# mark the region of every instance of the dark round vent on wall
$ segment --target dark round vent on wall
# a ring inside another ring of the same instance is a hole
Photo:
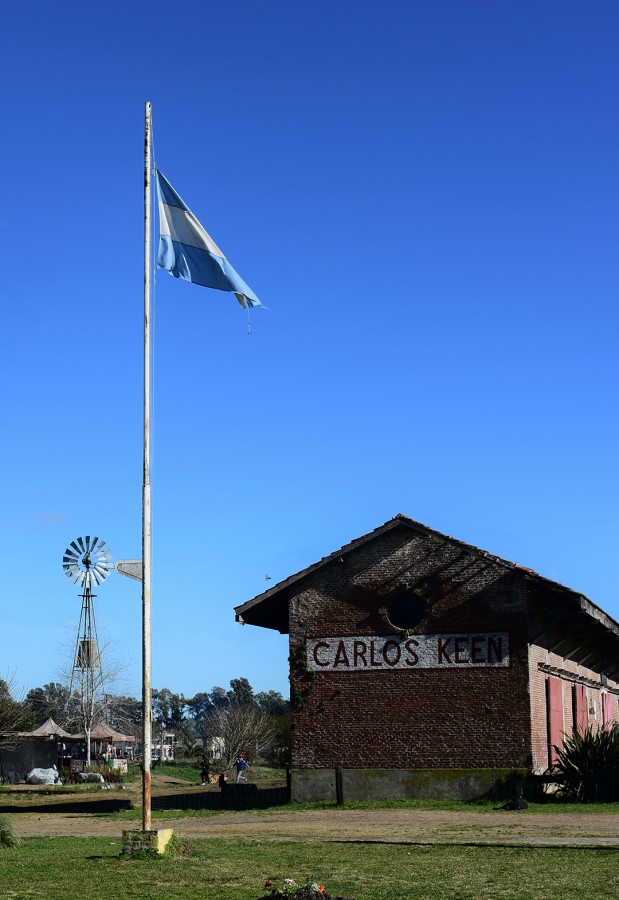
[[[392,599],[387,607],[387,615],[391,624],[400,629],[406,629],[413,628],[419,624],[424,616],[426,608],[424,600],[415,594],[405,593],[397,596]]]

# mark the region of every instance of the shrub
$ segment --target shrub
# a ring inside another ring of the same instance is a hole
[[[15,832],[12,824],[8,816],[0,816],[0,849],[5,848],[15,848],[20,846],[21,840]]]
[[[92,765],[83,767],[82,772],[72,772],[66,767],[60,770],[60,776],[63,784],[81,784],[88,783],[88,779],[84,779],[80,777],[81,773],[95,776],[100,774],[106,783],[111,784],[121,784],[127,781],[133,781],[132,774],[126,775],[120,770],[107,765],[102,765],[94,764]],[[99,782],[93,776],[92,782]]]
[[[112,783],[119,784],[125,782],[126,776],[121,771],[120,769],[116,769],[109,766],[99,767],[99,771],[103,776],[107,783]]]
[[[581,734],[575,730],[569,737],[565,737],[562,748],[555,747],[558,758],[556,769],[561,792],[569,798],[582,802],[611,802],[619,800],[619,724],[615,724],[610,728],[598,728],[590,726]]]

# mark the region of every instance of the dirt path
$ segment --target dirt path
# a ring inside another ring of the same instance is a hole
[[[341,809],[302,811],[224,811],[208,816],[193,815],[166,819],[164,814],[155,814],[153,828],[172,827],[179,836],[237,838],[262,841],[303,840],[429,844],[491,844],[536,846],[619,847],[619,804],[613,804],[603,813],[563,812],[547,807],[535,810],[470,809],[453,811],[444,810],[388,809],[359,810]],[[22,836],[120,836],[123,829],[139,829],[142,823],[137,818],[125,822],[105,815],[120,805],[140,805],[141,785],[133,782],[120,791],[77,793],[56,793],[22,784],[0,794],[0,813],[9,811],[16,831]],[[207,788],[159,775],[153,784],[154,796],[219,791],[215,783]]]
[[[334,810],[323,811],[283,812],[223,812],[209,817],[157,818],[154,827],[172,827],[180,837],[241,837],[252,840],[306,840],[383,842],[423,844],[483,844],[590,847],[619,847],[619,811],[602,814],[512,811],[377,810]],[[124,828],[140,828],[139,821],[125,824],[96,814],[77,812],[31,812],[23,810],[10,815],[20,836],[119,836]]]

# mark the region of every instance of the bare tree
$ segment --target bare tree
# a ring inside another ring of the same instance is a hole
[[[19,731],[25,729],[28,719],[28,715],[24,705],[13,697],[13,687],[12,678],[7,681],[0,677],[0,740],[3,746],[7,749],[15,743]]]
[[[277,728],[273,721],[273,718],[252,704],[241,704],[235,703],[226,708],[218,708],[212,711],[204,723],[205,736],[221,741],[223,763],[226,768],[231,766],[241,751],[254,756],[262,749],[270,746],[277,733]]]
[[[63,683],[69,686],[70,696],[67,725],[74,725],[83,730],[86,749],[86,766],[91,765],[91,732],[97,725],[107,723],[109,702],[114,687],[118,682],[126,666],[113,658],[110,644],[106,643],[99,647],[95,641],[79,641],[77,652],[71,647],[61,670],[60,677]]]
[[[106,703],[106,723],[122,734],[132,735],[137,739],[141,738],[143,717],[141,699],[130,696],[106,693],[105,697]]]

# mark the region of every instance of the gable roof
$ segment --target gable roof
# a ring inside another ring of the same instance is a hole
[[[619,624],[582,594],[540,575],[533,570],[509,561],[448,535],[443,534],[400,513],[372,531],[350,542],[322,559],[292,575],[250,600],[234,608],[237,622],[257,625],[278,630],[282,633],[288,633],[288,589],[310,576],[327,564],[395,529],[404,528],[441,539],[473,555],[490,561],[509,570],[522,573],[527,580],[547,589],[561,593],[565,599],[570,598],[577,612],[587,616],[591,624],[601,626],[619,640]]]

